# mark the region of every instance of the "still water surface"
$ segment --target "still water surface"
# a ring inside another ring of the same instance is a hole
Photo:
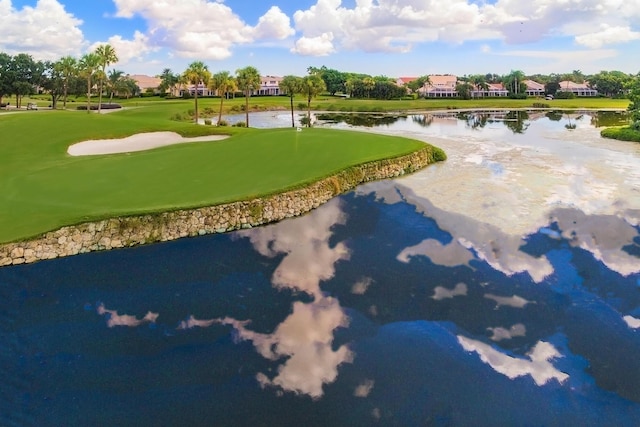
[[[411,176],[363,185],[304,216],[261,228],[0,269],[3,308],[1,425],[107,425],[114,426],[179,425],[199,426],[238,425],[318,426],[425,425],[595,425],[638,426],[640,414],[640,144],[601,140],[597,126],[607,115],[528,113],[527,117],[463,115],[408,116],[380,125],[350,124],[335,118],[321,117],[324,126],[407,135],[443,147],[450,159]],[[289,115],[252,115],[252,124],[291,120]]]

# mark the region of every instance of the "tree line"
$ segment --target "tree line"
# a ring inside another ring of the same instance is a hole
[[[23,53],[12,56],[0,51],[0,104],[5,96],[16,96],[16,107],[20,108],[23,97],[39,92],[50,94],[52,108],[57,108],[57,104],[61,99],[65,109],[69,95],[87,96],[87,111],[91,110],[91,95],[95,92],[98,96],[97,110],[102,109],[102,96],[106,92],[111,100],[115,94],[128,97],[137,94],[140,90],[134,80],[125,75],[123,71],[114,69],[107,72],[105,68],[118,61],[115,49],[108,44],[98,46],[94,51],[77,58],[72,56],[65,56],[56,61],[43,61],[34,59],[31,55]]]

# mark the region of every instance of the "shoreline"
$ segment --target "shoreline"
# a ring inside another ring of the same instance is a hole
[[[222,233],[269,224],[305,214],[339,195],[351,190],[362,183],[398,177],[418,171],[435,162],[434,155],[435,147],[426,144],[423,148],[410,154],[390,159],[383,159],[351,167],[304,187],[261,198],[205,207],[126,217],[119,217],[67,226],[24,241],[0,244],[0,267],[25,264],[90,252],[123,248],[209,234]]]

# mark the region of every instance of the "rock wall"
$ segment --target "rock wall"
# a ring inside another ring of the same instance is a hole
[[[433,162],[433,147],[427,145],[421,150],[406,156],[355,166],[305,187],[258,199],[208,207],[129,217],[122,217],[64,227],[30,240],[0,245],[0,266],[17,265],[94,251],[107,250],[214,233],[221,233],[244,228],[250,228],[303,214],[323,204],[335,196],[352,189],[360,183],[396,177],[421,169]]]

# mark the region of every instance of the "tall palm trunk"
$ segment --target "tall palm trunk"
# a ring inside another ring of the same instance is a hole
[[[247,89],[245,93],[245,105],[246,123],[246,127],[249,127],[249,90]]]
[[[87,113],[90,113],[90,106],[91,88],[91,77],[88,77],[87,81],[88,81],[87,100]]]
[[[220,97],[220,104],[218,120],[218,125],[220,124],[222,116],[222,112],[224,96],[226,95],[226,93],[222,93]]]
[[[293,104],[293,96],[290,96],[291,115],[292,125],[292,127],[295,127],[294,113]]]
[[[197,125],[198,121],[198,84],[196,84],[195,87],[194,95],[195,109],[195,122]]]

